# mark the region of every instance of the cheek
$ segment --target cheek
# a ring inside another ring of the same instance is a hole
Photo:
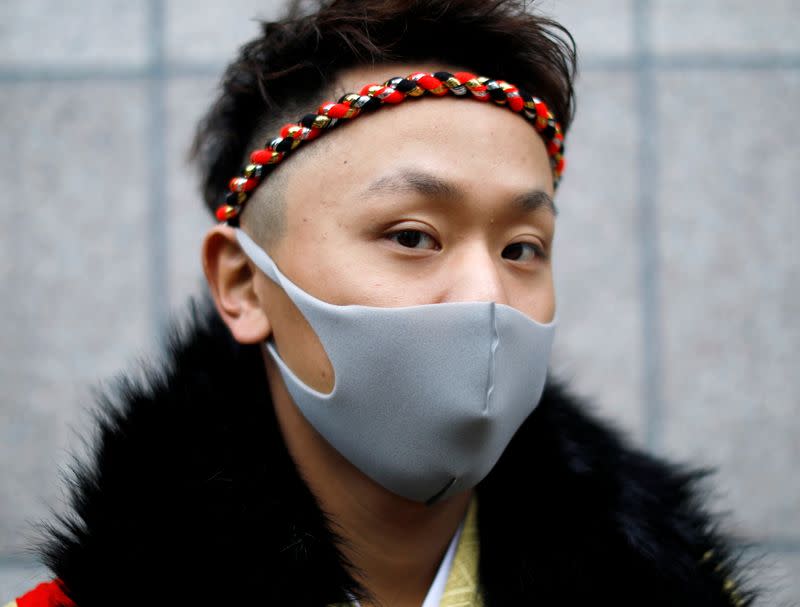
[[[282,359],[297,376],[310,387],[320,392],[328,393],[333,389],[334,381],[333,368],[317,335],[300,311],[288,297],[283,290],[270,280],[265,278],[260,295],[265,303],[264,309],[271,326],[272,337]]]
[[[555,315],[556,307],[556,299],[552,271],[547,271],[537,278],[533,283],[527,283],[515,282],[508,290],[510,305],[540,323],[548,323],[552,321]]]
[[[380,307],[394,307],[425,303],[430,303],[426,285],[435,282],[416,265],[393,258],[375,239],[369,238],[349,228],[339,228],[319,233],[301,253],[299,249],[294,253],[281,250],[282,269],[302,289],[321,300],[337,305],[355,304]]]

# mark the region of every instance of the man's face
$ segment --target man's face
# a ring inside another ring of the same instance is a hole
[[[420,98],[365,115],[307,145],[320,147],[313,154],[301,147],[287,163],[286,232],[268,251],[283,273],[303,289],[322,300],[338,305],[353,304],[386,307],[465,301],[492,301],[512,306],[538,322],[549,322],[555,314],[555,299],[551,260],[555,221],[549,202],[553,194],[552,174],[544,143],[530,124],[507,109],[472,100]],[[310,326],[280,288],[257,271],[255,286],[281,356],[302,380],[318,390],[329,392],[333,385],[332,368]],[[339,79],[346,91],[358,91],[364,84],[418,71],[420,66],[380,66],[348,71]],[[270,188],[268,177],[261,188]]]

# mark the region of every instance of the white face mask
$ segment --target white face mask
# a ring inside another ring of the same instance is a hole
[[[329,358],[335,374],[333,390],[328,394],[319,393],[300,380],[281,358],[271,340],[265,346],[277,364],[290,395],[308,421],[339,452],[365,474],[390,491],[414,501],[432,503],[477,485],[491,470],[520,426],[536,407],[543,391],[556,321],[541,325],[510,306],[488,302],[443,303],[394,308],[328,304],[308,294],[284,276],[266,253],[240,229],[235,230],[239,242],[250,259],[286,292],[316,333]]]

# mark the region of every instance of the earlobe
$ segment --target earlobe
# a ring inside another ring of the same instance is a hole
[[[257,271],[242,250],[236,238],[234,229],[225,225],[217,225],[210,229],[206,235],[202,248],[202,262],[205,276],[217,310],[236,340],[241,343],[259,343],[267,339],[271,332],[271,327],[262,299],[257,288]]]

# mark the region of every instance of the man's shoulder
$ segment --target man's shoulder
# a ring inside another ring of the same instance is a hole
[[[260,346],[239,344],[234,340],[208,301],[197,304],[171,331],[163,358],[143,371],[136,370],[108,386],[96,403],[91,452],[75,460],[69,471],[69,509],[47,525],[48,532],[39,547],[40,558],[83,605],[104,605],[113,594],[117,605],[145,605],[154,595],[166,603],[204,605],[261,600],[269,604],[325,605],[345,598],[356,587],[343,566],[325,517],[297,471],[283,443],[271,403]]]
[[[555,601],[566,586],[577,596],[586,588],[586,600],[613,589],[618,604],[630,604],[628,598],[636,596],[650,604],[729,605],[746,598],[744,590],[737,590],[737,549],[722,529],[721,521],[710,512],[706,500],[710,471],[646,453],[618,430],[592,412],[591,405],[555,378],[549,381],[539,405],[515,437],[504,456],[480,488],[482,558],[501,559],[516,577],[541,578],[533,585],[551,590]],[[480,578],[491,585],[497,567],[485,566]],[[655,588],[661,588],[663,597],[652,596]]]

